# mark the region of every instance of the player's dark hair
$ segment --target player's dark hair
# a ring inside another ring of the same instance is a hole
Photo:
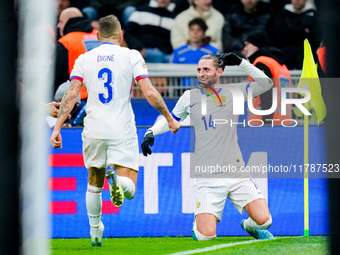
[[[214,65],[217,68],[215,69],[219,69],[220,67],[221,62],[217,56],[210,54],[206,55],[205,55],[200,58],[200,60],[205,59],[209,59],[213,61]]]
[[[208,28],[208,26],[207,26],[205,21],[203,19],[199,18],[195,18],[188,23],[189,28],[194,25],[198,25],[205,33]]]
[[[121,30],[121,25],[118,19],[115,15],[109,15],[100,19],[98,23],[99,27],[99,35],[104,38],[108,38],[112,37],[116,38]]]

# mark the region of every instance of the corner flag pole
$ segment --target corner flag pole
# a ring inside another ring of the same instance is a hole
[[[321,87],[315,63],[309,42],[305,38],[304,45],[304,57],[302,71],[300,80],[297,88],[305,88],[309,90],[311,94],[310,100],[307,104],[307,107],[309,103],[314,108],[317,119],[318,125],[325,117],[327,113],[327,110],[321,94]],[[309,169],[308,158],[308,133],[309,117],[305,115],[304,118],[304,235],[309,237],[309,198],[308,194],[309,190],[308,185],[309,178],[308,173]]]
[[[308,141],[309,121],[309,117],[308,115],[304,115],[304,236],[309,236],[309,187],[308,170],[309,172],[308,165]],[[308,101],[305,105],[305,106],[308,110]],[[307,86],[309,85],[304,85]]]

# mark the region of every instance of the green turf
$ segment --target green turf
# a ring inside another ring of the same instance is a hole
[[[213,241],[201,242],[195,241],[191,238],[185,237],[163,237],[161,238],[104,238],[102,247],[92,247],[90,243],[90,239],[52,239],[51,244],[52,254],[55,255],[93,255],[98,254],[102,255],[127,254],[144,254],[150,255],[157,254],[167,254],[192,250],[224,244],[248,241],[254,239],[250,237],[219,237]],[[310,236],[308,237],[278,237],[274,240],[256,242],[228,247],[208,252],[194,253],[197,254],[235,254],[240,255],[244,254],[259,255],[263,255],[290,254],[288,255],[303,254],[311,255],[318,254],[328,254],[328,238],[323,236]]]
[[[269,254],[274,255],[278,254],[283,255],[307,254],[310,255],[324,255],[328,254],[328,238],[324,237],[316,236],[311,236],[307,237],[294,237],[292,238],[288,237],[278,238],[275,240],[260,242],[253,243],[244,245],[238,245],[233,247],[225,248],[209,252],[197,253],[195,254],[231,254],[244,255],[248,254],[257,255]]]

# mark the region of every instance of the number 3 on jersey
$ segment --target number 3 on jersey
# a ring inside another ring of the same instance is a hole
[[[98,79],[105,81],[105,77],[106,78],[106,82],[104,82],[104,88],[108,89],[107,90],[107,97],[105,97],[106,95],[106,93],[99,93],[99,100],[104,104],[106,104],[112,101],[113,97],[113,88],[111,82],[112,84],[112,72],[111,70],[107,68],[104,68],[100,70],[98,74]]]

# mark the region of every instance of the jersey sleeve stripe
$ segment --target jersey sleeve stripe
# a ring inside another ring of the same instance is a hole
[[[70,80],[75,79],[76,79],[82,82],[83,80],[83,78],[78,76],[72,76],[71,75]]]
[[[249,82],[246,87],[246,92],[248,96],[248,90],[250,86],[251,82]]]
[[[181,118],[178,118],[172,111],[171,114],[175,120],[180,121]]]
[[[147,75],[142,75],[138,76],[134,79],[137,81],[139,81],[141,79],[145,78],[149,78],[149,76]]]

